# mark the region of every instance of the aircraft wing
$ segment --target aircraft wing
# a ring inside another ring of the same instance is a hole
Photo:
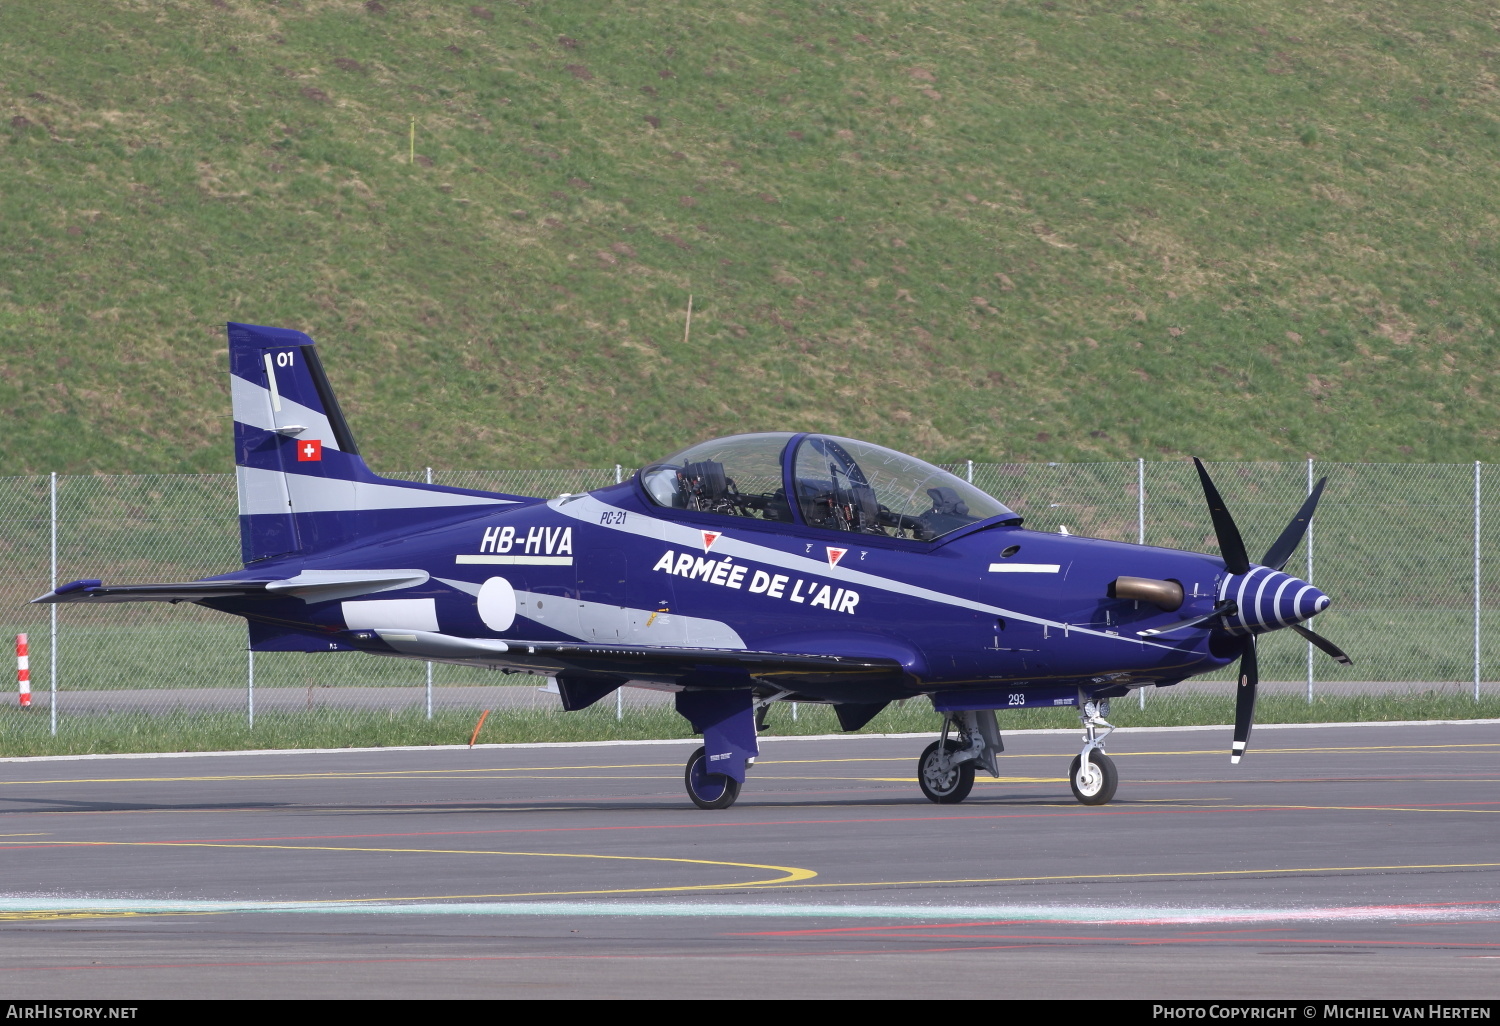
[[[860,684],[897,685],[903,680],[903,668],[890,658],[779,653],[747,650],[593,644],[577,642],[511,641],[462,638],[446,634],[400,629],[374,629],[346,632],[340,637],[369,652],[435,661],[509,669],[543,675],[574,674],[679,685],[714,684],[739,676],[748,684],[752,678],[794,690],[825,685]]]

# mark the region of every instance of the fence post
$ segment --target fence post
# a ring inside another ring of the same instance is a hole
[[[973,481],[974,461],[970,458],[967,462],[967,481],[972,484]]]
[[[1476,702],[1480,699],[1481,666],[1481,502],[1481,461],[1474,461],[1474,542],[1473,565],[1474,643],[1474,678],[1473,697]]]
[[[615,466],[615,483],[618,484],[622,482],[622,465],[617,463]]]
[[[430,660],[425,663],[425,718],[430,721],[433,716],[433,664]],[[432,484],[432,469],[429,465],[426,469],[426,484]]]
[[[247,645],[247,727],[252,730],[254,726],[254,648]]]
[[[1310,705],[1313,701],[1314,683],[1314,646],[1309,641],[1306,646],[1306,701]],[[1306,581],[1310,584],[1312,580],[1313,562],[1313,521],[1315,517],[1309,519],[1306,536]],[[1307,493],[1311,496],[1314,471],[1312,458],[1307,459]]]
[[[58,632],[57,625],[57,604],[49,604],[49,700],[50,732],[53,737],[57,735]],[[50,479],[50,570],[51,590],[55,591],[58,585],[57,555],[58,549],[58,481],[56,472],[51,472]]]
[[[1137,478],[1138,499],[1137,506],[1138,531],[1137,543],[1143,545],[1145,536],[1145,488],[1144,459],[1138,457]]]
[[[617,722],[623,721],[623,687],[616,689],[617,706],[616,711]]]
[[[1137,544],[1144,545],[1145,534],[1145,496],[1144,459],[1138,456],[1137,465],[1137,517],[1138,521]],[[1145,710],[1145,689],[1141,687],[1138,691],[1138,700],[1140,709]]]

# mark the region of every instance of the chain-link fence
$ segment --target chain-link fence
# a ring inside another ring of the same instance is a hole
[[[121,584],[195,579],[238,567],[238,529],[233,475],[0,477],[0,638],[28,634],[33,695],[29,711],[0,720],[0,734],[112,718],[118,726],[174,713],[252,723],[254,716],[320,716],[334,724],[372,717],[468,715],[482,709],[553,709],[557,705],[538,679],[358,654],[248,653],[242,622],[190,604],[122,604],[85,608],[30,605],[54,583],[90,576]],[[1500,579],[1493,556],[1500,533],[1489,521],[1500,498],[1500,478],[1485,511],[1482,467],[1474,465],[1223,463],[1210,468],[1256,559],[1288,523],[1318,476],[1330,481],[1307,541],[1286,569],[1316,584],[1335,599],[1316,627],[1356,658],[1355,668],[1340,667],[1285,630],[1266,637],[1261,648],[1262,675],[1269,688],[1308,696],[1429,689],[1480,694],[1500,673],[1495,611]],[[1133,462],[1081,464],[960,464],[947,467],[1010,504],[1034,529],[1211,552],[1217,546],[1195,472],[1188,462]],[[548,496],[588,491],[629,477],[631,468],[583,470],[423,471],[392,476],[508,493]],[[657,707],[666,696],[630,689],[599,715],[621,715],[628,706]],[[1229,680],[1229,670],[1204,680]],[[18,697],[4,707],[19,713]]]

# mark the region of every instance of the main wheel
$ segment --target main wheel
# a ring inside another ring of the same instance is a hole
[[[952,740],[934,742],[926,748],[919,759],[918,780],[922,792],[930,801],[941,804],[953,804],[961,802],[968,796],[974,784],[975,768],[972,760],[955,765],[939,758],[940,746],[949,754],[962,750],[963,746]]]
[[[688,760],[685,770],[685,784],[688,795],[695,805],[704,809],[725,809],[731,806],[739,796],[741,784],[729,776],[706,772],[706,749],[700,746]]]
[[[1090,753],[1087,771],[1084,770],[1081,756],[1075,756],[1070,767],[1069,779],[1073,794],[1080,803],[1087,805],[1106,805],[1114,796],[1118,783],[1118,775],[1114,764],[1108,756],[1096,749]]]

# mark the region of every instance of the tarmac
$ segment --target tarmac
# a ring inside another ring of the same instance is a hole
[[[1228,728],[1122,729],[1108,741],[1122,780],[1113,804],[1088,808],[1074,802],[1063,775],[1078,746],[1075,732],[1008,733],[998,781],[981,776],[968,802],[942,807],[923,800],[913,776],[926,736],[768,739],[738,805],[712,813],[691,806],[681,784],[692,741],[363,751],[0,760],[0,844],[7,868],[0,894],[1,988],[12,999],[187,997],[456,998],[1188,998],[1495,1000],[1500,988],[1500,817],[1500,723],[1258,727],[1242,764],[1230,766]]]

